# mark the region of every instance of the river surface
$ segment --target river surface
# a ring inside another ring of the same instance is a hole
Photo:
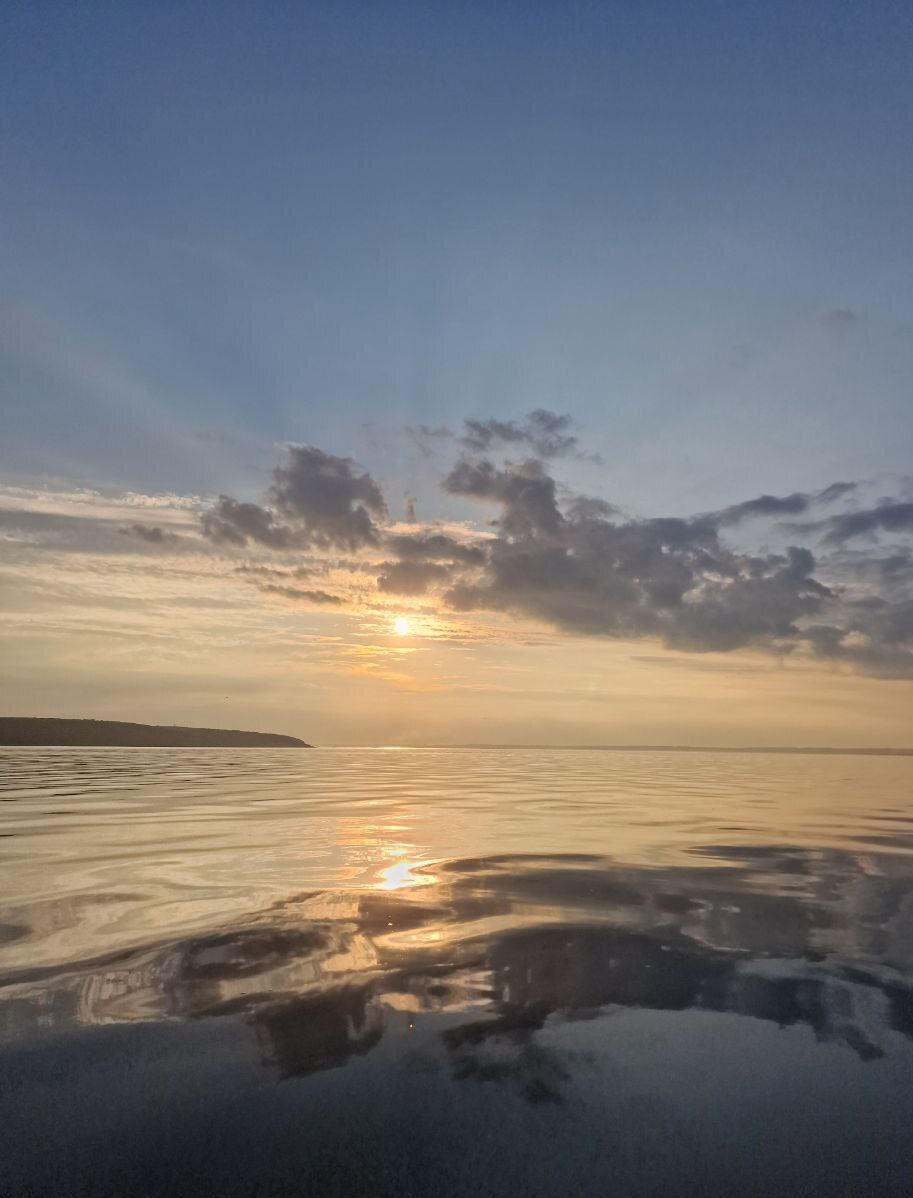
[[[0,749],[0,1196],[247,1195],[910,1195],[913,1177],[913,758],[655,751],[418,749],[220,750],[116,749]]]

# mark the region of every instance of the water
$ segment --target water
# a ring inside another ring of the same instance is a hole
[[[343,1194],[909,1194],[913,1167],[913,758],[555,750],[12,750],[0,750],[0,1195]]]

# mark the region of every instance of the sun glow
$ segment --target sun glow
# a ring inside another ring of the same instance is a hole
[[[399,636],[405,636],[409,634],[410,630],[410,625],[408,620],[404,617],[396,617],[393,622],[394,632]]]

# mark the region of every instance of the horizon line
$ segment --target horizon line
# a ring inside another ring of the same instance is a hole
[[[734,746],[671,744],[541,744],[525,742],[466,742],[444,743],[386,743],[364,744],[335,742],[337,743],[314,744],[313,748],[446,749],[510,749],[636,751],[759,753],[841,755],[913,756],[913,747],[821,746],[808,745],[804,746],[772,745],[751,746],[745,745]]]

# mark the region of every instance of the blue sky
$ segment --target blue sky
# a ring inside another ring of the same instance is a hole
[[[10,477],[51,475],[100,485],[253,495],[264,483],[276,441],[303,441],[357,457],[395,491],[425,486],[413,446],[398,433],[402,423],[452,424],[465,415],[511,417],[540,405],[573,414],[605,467],[575,466],[588,487],[645,513],[695,511],[746,497],[907,470],[913,445],[913,218],[911,14],[907,4],[163,5],[5,5],[0,92],[3,145],[2,400],[6,412],[0,466]]]

